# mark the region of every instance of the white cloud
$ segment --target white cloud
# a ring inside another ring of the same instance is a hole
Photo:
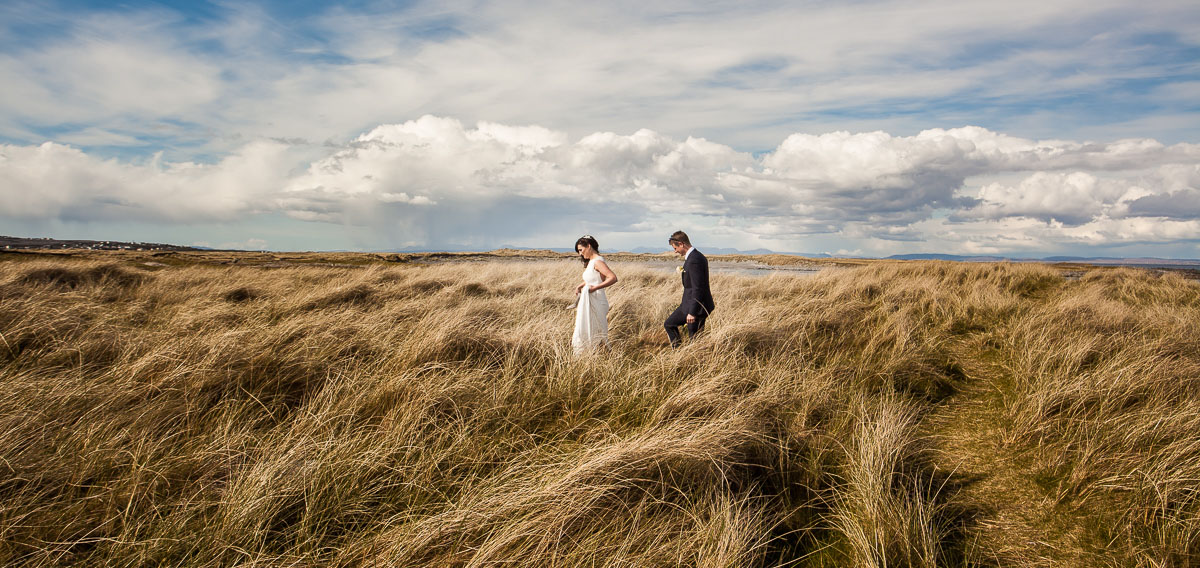
[[[25,120],[44,125],[103,122],[124,115],[133,115],[137,120],[153,122],[158,118],[192,114],[220,97],[222,84],[219,64],[191,53],[163,28],[168,24],[160,18],[139,16],[131,18],[100,18],[78,21],[69,35],[35,48],[28,46],[0,58],[0,76],[6,86],[0,93],[0,113],[21,115]]]
[[[931,219],[914,224],[913,229],[924,236],[917,250],[987,255],[1003,255],[1075,251],[1071,253],[1094,254],[1098,253],[1125,254],[1117,251],[1140,251],[1132,254],[1158,254],[1166,256],[1183,254],[1195,256],[1196,243],[1200,241],[1200,220],[1177,221],[1154,218],[1131,218],[1121,219],[1099,218],[1080,225],[1072,226],[1054,221],[1044,221],[1030,217],[1008,217],[994,220],[951,222],[943,218]]]
[[[774,214],[791,218],[780,223],[800,234],[838,224],[844,236],[918,240],[922,236],[909,230],[912,224],[931,216],[935,210],[951,210],[955,219],[980,217],[992,219],[1026,216],[1081,225],[1101,215],[1124,216],[1127,204],[1136,199],[1180,185],[1165,174],[1146,177],[1146,171],[1160,165],[1163,171],[1200,163],[1200,146],[1183,144],[1168,147],[1152,140],[1124,140],[1111,143],[1083,143],[1071,141],[1035,141],[1008,136],[975,126],[949,130],[931,129],[910,137],[897,137],[881,132],[854,134],[839,132],[820,135],[796,134],[788,137],[775,151],[762,158],[763,170],[754,190],[744,191],[744,202],[775,203]],[[974,194],[965,189],[969,181],[1012,172],[1037,172],[1014,187],[991,182]]]
[[[1123,212],[1128,216],[1162,217],[1173,219],[1191,219],[1200,218],[1200,164],[1181,165],[1161,167],[1156,173],[1158,175],[1160,191],[1137,196],[1128,202]]]
[[[523,182],[537,183],[541,177],[538,171],[542,166],[539,156],[546,148],[558,146],[564,142],[563,135],[538,127],[511,127],[483,122],[475,130],[467,130],[457,120],[428,116],[402,124],[380,126],[357,138],[345,148],[313,164],[305,175],[293,181],[288,190],[295,192],[311,191],[331,196],[413,195],[412,199],[437,200],[431,194],[446,198],[483,196],[508,188],[518,193],[526,186]]]
[[[251,143],[213,165],[164,162],[158,157],[143,164],[98,159],[72,147],[48,142],[38,146],[0,146],[0,215],[19,219],[54,218],[71,221],[143,221],[184,223],[239,219],[255,212],[267,210],[264,197],[278,191],[289,165],[286,145],[270,142]]]
[[[692,138],[679,142],[646,129],[627,135],[600,131],[571,144],[565,134],[538,127],[514,127],[484,122],[469,130],[457,120],[428,116],[407,123],[377,127],[327,158],[314,163],[307,173],[290,183],[289,193],[327,196],[325,203],[336,207],[338,196],[370,197],[392,202],[493,204],[506,199],[567,200],[586,203],[619,203],[649,210],[689,208],[688,201],[722,202],[720,175],[738,167],[752,167],[754,158],[723,145]],[[404,195],[404,200],[386,197]]]
[[[267,240],[259,238],[250,238],[244,241],[238,241],[224,242],[214,248],[222,249],[245,250],[267,250],[269,244]]]
[[[1050,173],[1038,172],[1027,178],[1015,187],[989,183],[980,190],[979,197],[982,202],[976,210],[981,217],[991,219],[1026,216],[1047,221],[1058,221],[1073,225],[1084,224],[1102,215],[1107,215],[1114,206],[1147,195],[1148,191],[1137,186],[1128,185],[1127,180],[1102,180],[1091,174],[1082,172],[1064,173]]]
[[[1170,233],[1187,242],[1190,223],[1200,216],[1195,66],[1187,56],[1200,42],[1200,8],[1185,2],[1134,5],[1122,0],[804,3],[492,3],[423,1],[311,8],[267,3],[217,3],[200,13],[151,5],[65,9],[52,3],[0,3],[0,143],[0,218],[164,223],[245,220],[261,212],[385,236],[388,243],[459,243],[547,235],[580,227],[641,234],[664,224],[700,223],[747,247],[803,248],[803,243],[825,238],[830,250],[891,250],[913,241],[960,249],[999,246],[1053,248],[1068,243],[1156,242]],[[978,123],[990,127],[930,128]]]
[[[0,56],[0,127],[10,139],[30,142],[28,127],[75,124],[155,138],[165,123],[194,125],[186,138],[209,152],[226,152],[250,139],[275,137],[342,140],[383,120],[432,114],[519,124],[547,124],[571,133],[649,129],[677,139],[703,136],[742,149],[761,149],[800,129],[816,131],[832,121],[824,112],[837,111],[836,122],[904,126],[966,122],[972,113],[930,110],[928,101],[953,100],[983,108],[1071,95],[1140,77],[1175,77],[1181,73],[1147,54],[1148,30],[1161,36],[1194,38],[1198,11],[1184,6],[1158,6],[1151,11],[1114,0],[1099,2],[873,2],[848,4],[720,3],[702,6],[631,3],[558,4],[446,2],[328,9],[281,23],[259,5],[222,3],[211,18],[188,19],[167,9],[127,9],[105,12],[10,9],[12,19],[66,28]],[[1159,102],[1186,106],[1190,86],[1159,88]],[[864,109],[869,120],[845,109]],[[922,118],[897,118],[915,110]]]
[[[483,121],[470,128],[453,118],[426,116],[406,123],[381,125],[295,170],[296,160],[312,150],[267,140],[248,144],[214,164],[101,160],[72,147],[55,144],[0,147],[0,214],[7,217],[178,223],[247,219],[259,213],[280,213],[298,220],[345,224],[376,232],[385,243],[470,244],[567,232],[582,224],[615,232],[642,232],[690,218],[738,236],[741,242],[787,243],[821,235],[888,249],[887,242],[927,242],[976,253],[1003,246],[1025,251],[1074,244],[1152,243],[1198,238],[1200,151],[1194,144],[1164,145],[1152,140],[1124,140],[1106,143],[1026,140],[976,127],[928,130],[913,136],[894,136],[884,132],[793,134],[760,158],[702,138],[676,139],[644,128],[627,135],[600,131],[572,141],[566,133],[537,126],[513,126]]]

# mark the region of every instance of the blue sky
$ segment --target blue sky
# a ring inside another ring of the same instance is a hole
[[[613,2],[228,2],[9,2],[0,5],[0,230],[0,234],[147,241],[277,250],[392,250],[408,248],[568,247],[580,233],[597,235],[604,250],[660,245],[673,229],[686,229],[701,246],[875,256],[906,253],[1200,257],[1200,7],[1193,2]]]

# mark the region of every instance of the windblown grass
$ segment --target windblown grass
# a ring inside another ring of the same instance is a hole
[[[582,357],[570,355],[571,293],[579,265],[567,261],[266,267],[173,265],[140,268],[125,261],[62,258],[0,262],[0,562],[6,565],[659,566],[1187,566],[1200,561],[1200,286],[1176,275],[1133,270],[1096,270],[1069,281],[1051,266],[999,264],[895,263],[829,270],[816,276],[713,277],[719,307],[706,336],[678,351],[667,350],[661,322],[678,300],[674,275],[627,267],[610,295],[611,347]]]

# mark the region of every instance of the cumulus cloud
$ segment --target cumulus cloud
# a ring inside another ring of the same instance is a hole
[[[278,191],[288,171],[287,146],[271,142],[254,142],[214,164],[167,163],[158,156],[142,164],[100,159],[69,146],[48,142],[37,146],[0,145],[0,215],[19,219],[58,219],[68,221],[144,221],[168,223],[185,223],[244,219],[249,214],[268,210],[270,203],[264,198]]]
[[[344,206],[348,203],[368,201],[403,206],[392,208],[392,215],[413,215],[408,224],[446,227],[442,213],[473,222],[455,224],[464,235],[483,230],[527,210],[543,212],[541,223],[572,218],[603,218],[606,210],[614,226],[634,225],[646,215],[666,210],[709,212],[703,205],[722,202],[719,174],[737,167],[753,167],[753,157],[722,145],[695,138],[679,142],[645,129],[626,136],[605,132],[590,134],[571,144],[565,134],[534,126],[516,127],[483,122],[470,129],[455,119],[427,116],[407,123],[380,126],[355,139],[346,147],[313,164],[305,174],[291,181],[282,195],[292,213],[312,218],[337,219],[369,223],[378,210]]]
[[[1132,200],[1127,204],[1126,213],[1131,216],[1150,217],[1160,217],[1172,219],[1193,219],[1200,218],[1200,164],[1180,165],[1163,167],[1157,172],[1162,191],[1152,192]]]
[[[910,137],[895,137],[884,132],[858,133],[838,132],[820,135],[796,134],[788,137],[775,151],[762,158],[762,177],[779,189],[774,193],[795,203],[791,211],[777,210],[780,214],[797,218],[793,223],[801,233],[817,219],[842,225],[845,234],[892,240],[920,239],[910,227],[938,211],[948,211],[953,220],[1023,217],[1078,225],[1103,216],[1130,215],[1128,205],[1135,200],[1179,185],[1181,175],[1164,173],[1200,162],[1200,146],[1185,144],[1167,146],[1152,140],[1124,140],[1107,143],[1021,139],[974,126],[948,130],[930,129]],[[976,192],[967,190],[968,181],[1017,172],[1033,172],[1015,186],[989,182]],[[1146,171],[1158,166],[1161,173],[1147,176]]]
[[[1193,189],[1188,189],[1169,193],[1148,195],[1135,200],[1128,204],[1128,210],[1131,215],[1153,217],[1161,217],[1173,219],[1192,219],[1200,217],[1200,191]]]
[[[403,123],[380,125],[296,169],[299,152],[283,141],[257,141],[213,164],[105,161],[63,144],[0,148],[0,214],[14,218],[58,218],[68,220],[146,220],[175,223],[247,218],[258,213],[281,213],[297,220],[355,225],[376,232],[388,243],[471,244],[572,231],[582,225],[634,233],[690,215],[759,242],[788,242],[814,235],[834,235],[852,241],[944,242],[956,249],[1080,244],[1149,242],[1195,238],[1200,208],[1200,146],[1185,144],[1165,145],[1152,140],[1125,140],[1103,143],[1022,139],[976,127],[927,130],[910,137],[879,132],[788,135],[774,150],[757,157],[718,142],[692,137],[680,140],[644,128],[629,134],[596,132],[572,141],[567,134],[539,126],[516,126],[487,122],[467,126],[454,118],[427,116]]]
[[[1147,195],[1151,192],[1126,180],[1101,179],[1092,174],[1083,172],[1061,173],[1037,172],[1014,186],[995,183],[986,185],[979,192],[980,205],[970,212],[989,219],[1026,216],[1048,222],[1057,221],[1070,225],[1080,225],[1102,216],[1107,216],[1116,212],[1129,202]]]

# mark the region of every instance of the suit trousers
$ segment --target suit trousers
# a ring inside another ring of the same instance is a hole
[[[696,316],[693,323],[687,323],[686,319],[688,314],[682,304],[667,318],[664,324],[667,333],[672,347],[679,347],[681,343],[680,326],[686,325],[690,337],[695,337],[703,331],[706,317]]]

